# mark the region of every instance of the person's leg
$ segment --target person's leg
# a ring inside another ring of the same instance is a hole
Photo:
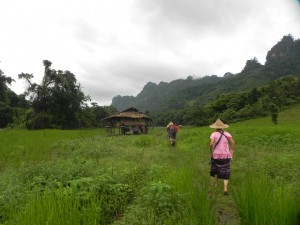
[[[223,173],[224,189],[224,194],[227,195],[228,193],[228,186],[230,175],[230,159],[228,159],[224,161],[224,169]]]
[[[225,180],[224,178],[224,193],[229,191],[228,190],[228,188],[227,190],[229,180]]]
[[[175,140],[176,139],[172,138],[171,145],[175,145]]]

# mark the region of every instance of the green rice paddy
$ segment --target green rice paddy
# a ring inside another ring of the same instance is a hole
[[[206,127],[188,127],[182,126],[178,134],[176,147],[170,147],[164,127],[154,127],[149,129],[149,134],[145,135],[106,136],[105,129],[83,130],[40,130],[36,131],[20,130],[0,130],[0,224],[39,225],[79,224],[150,225],[202,225],[217,225],[221,224],[234,225],[297,225],[300,221],[300,182],[299,177],[300,153],[300,105],[279,114],[277,126],[273,124],[270,117],[230,124],[228,130],[233,136],[237,145],[234,158],[231,164],[231,177],[228,196],[223,195],[221,182],[217,188],[213,188],[209,174],[209,136],[213,129]]]

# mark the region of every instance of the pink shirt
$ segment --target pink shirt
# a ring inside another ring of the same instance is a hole
[[[232,158],[232,156],[229,150],[229,147],[227,138],[231,138],[232,137],[231,134],[225,131],[224,131],[221,139],[217,146],[215,148],[213,152],[213,158],[216,159],[221,159]],[[218,141],[221,134],[221,133],[216,131],[211,134],[210,139],[215,143]]]

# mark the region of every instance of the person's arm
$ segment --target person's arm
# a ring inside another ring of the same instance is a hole
[[[210,139],[210,154],[212,158],[214,147],[214,143],[213,139]]]
[[[236,146],[235,142],[231,136],[230,138],[228,138],[230,152],[233,158],[234,151]]]

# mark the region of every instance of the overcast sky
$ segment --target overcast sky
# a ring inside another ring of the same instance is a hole
[[[0,68],[6,76],[12,77],[16,81],[10,88],[18,94],[23,93],[27,87],[22,80],[18,80],[18,74],[23,72],[33,74],[35,78],[34,82],[40,83],[43,76],[43,60],[48,60],[52,62],[52,69],[59,70],[68,70],[75,75],[85,94],[91,96],[92,100],[100,105],[110,105],[113,97],[119,95],[131,95],[136,96],[149,81],[159,84],[160,81],[168,82],[189,76],[201,77],[207,75],[214,75],[223,76],[225,72],[239,73],[243,68],[247,60],[256,57],[260,63],[264,64],[267,51],[286,35],[290,34],[296,39],[300,39],[300,5],[298,0],[84,0],[2,0],[0,4]]]

